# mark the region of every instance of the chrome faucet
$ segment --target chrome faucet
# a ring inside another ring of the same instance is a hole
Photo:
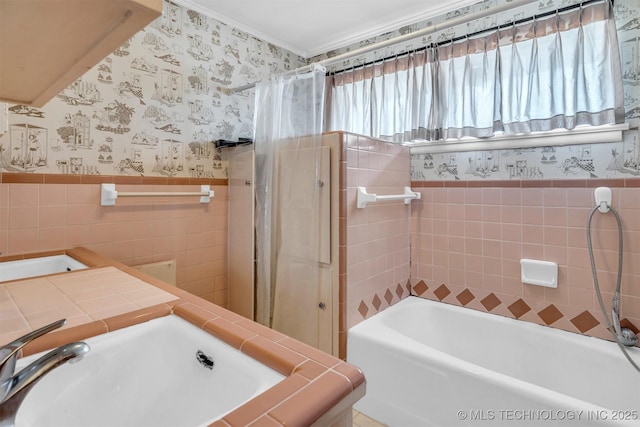
[[[13,341],[0,349],[0,427],[13,426],[17,412],[24,399],[33,386],[51,370],[69,361],[79,361],[90,349],[86,343],[77,342],[64,345],[49,352],[27,366],[16,374],[15,369],[18,353],[26,344],[39,337],[62,326],[66,323],[66,319],[62,319],[41,328]]]

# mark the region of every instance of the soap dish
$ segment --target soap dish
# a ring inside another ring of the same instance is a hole
[[[520,259],[521,267],[521,279],[522,283],[553,288],[557,288],[557,281],[558,267],[556,263],[552,262],[527,259]]]

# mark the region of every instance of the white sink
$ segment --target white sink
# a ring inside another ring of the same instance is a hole
[[[31,258],[19,260],[0,262],[0,282],[22,279],[39,276],[58,273],[87,268],[88,267],[67,255],[53,255],[50,256]]]
[[[281,375],[177,316],[171,315],[85,340],[92,349],[80,362],[60,366],[49,373],[29,392],[17,414],[15,426],[137,426],[199,426],[211,423],[284,379]],[[18,370],[40,355],[34,355],[19,361]]]

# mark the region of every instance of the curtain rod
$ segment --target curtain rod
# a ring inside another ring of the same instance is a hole
[[[537,3],[538,0],[514,0],[514,1],[466,15],[461,16],[439,24],[431,25],[420,30],[366,46],[307,65],[295,69],[281,74],[288,75],[311,71],[314,65],[318,64],[324,66],[340,62],[340,61],[392,45],[400,43],[434,33],[443,29],[452,27],[472,21],[483,18],[487,16],[523,6],[533,3]],[[229,95],[244,91],[255,87],[257,82],[253,82],[245,85],[233,88],[229,88],[221,86],[217,86],[217,90]]]
[[[563,7],[546,12],[499,25],[460,36],[439,42],[433,42],[425,46],[409,51],[397,55],[393,55],[360,64],[356,66],[336,71],[332,71],[327,75],[333,75],[359,68],[368,66],[380,62],[410,54],[423,51],[432,48],[452,43],[485,33],[495,31],[505,27],[509,27],[521,24],[529,21],[536,20],[559,13],[562,13],[588,5],[592,3],[610,1],[613,6],[614,0],[588,0]]]

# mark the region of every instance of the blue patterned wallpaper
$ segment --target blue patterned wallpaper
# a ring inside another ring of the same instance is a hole
[[[225,95],[216,89],[218,85],[232,87],[304,65],[305,60],[290,52],[258,39],[247,33],[169,1],[165,1],[163,15],[131,38],[119,48],[41,108],[32,108],[20,105],[9,105],[9,130],[0,140],[0,171],[75,174],[129,175],[222,178],[227,177],[226,164],[212,142],[219,139],[251,138],[253,133],[253,97],[249,91],[231,96]]]

